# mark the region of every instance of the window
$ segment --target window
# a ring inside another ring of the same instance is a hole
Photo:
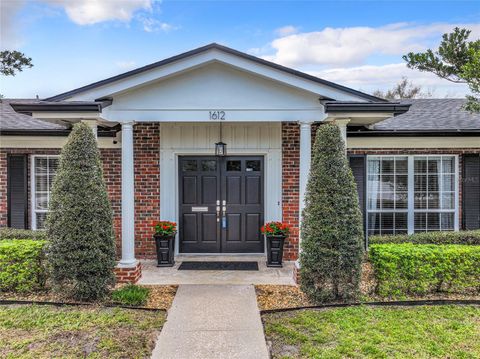
[[[32,173],[33,175],[31,179],[32,193],[32,229],[43,229],[45,224],[46,214],[47,216],[51,187],[58,167],[59,161],[58,156],[34,156],[32,159]]]
[[[458,230],[458,179],[457,160],[456,156],[446,155],[439,156],[369,156],[367,162],[367,227],[369,235],[378,234],[394,234],[441,230]]]

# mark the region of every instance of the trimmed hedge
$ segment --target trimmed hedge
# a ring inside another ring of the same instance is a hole
[[[0,228],[0,240],[15,239],[19,239],[42,240],[47,240],[47,232],[40,230],[29,230],[10,228]]]
[[[47,241],[35,240],[2,240],[0,243],[0,291],[11,291],[28,292],[41,289],[45,286],[45,282],[47,277],[44,259],[44,247]]]
[[[401,244],[375,244],[370,246],[369,259],[372,264],[377,282],[377,294],[384,296],[423,295],[425,294],[445,292],[454,293],[465,293],[480,292],[480,247],[463,245],[415,245],[411,243]]]
[[[399,243],[429,244],[441,244],[445,245],[448,244],[471,245],[480,245],[480,230],[474,230],[470,231],[460,231],[456,232],[450,231],[439,231],[418,233],[411,235],[395,235],[373,236],[369,236],[369,244],[376,244]]]

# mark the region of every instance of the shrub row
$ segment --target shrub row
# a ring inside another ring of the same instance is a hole
[[[382,296],[424,295],[425,294],[446,292],[451,293],[463,293],[480,292],[480,246],[454,245],[415,245],[411,243],[403,243],[401,244],[375,244],[370,246],[369,259],[373,266],[377,284],[376,293]]]
[[[4,240],[0,241],[0,291],[10,291],[27,292],[41,289],[45,286],[45,282],[47,277],[44,255],[44,248],[47,241],[35,240],[29,240]]]
[[[37,230],[29,230],[10,228],[0,228],[0,240],[17,239],[43,240],[47,240],[47,236],[45,231]]]
[[[460,231],[456,232],[450,231],[446,231],[424,232],[411,235],[395,235],[373,236],[369,237],[369,243],[372,244],[401,243],[428,244],[450,244],[473,245],[480,245],[480,230],[474,230],[470,231]]]

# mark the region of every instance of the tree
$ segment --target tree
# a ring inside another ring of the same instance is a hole
[[[336,300],[349,300],[355,298],[358,293],[363,253],[363,240],[362,219],[356,187],[353,176],[346,157],[344,144],[339,127],[334,124],[324,124],[318,128],[313,151],[313,156],[306,194],[305,205],[301,230],[302,242],[302,251],[300,257],[300,278],[302,290],[315,302],[322,302]]]
[[[46,226],[50,244],[47,252],[49,261],[51,265],[51,276],[55,288],[78,300],[94,300],[102,298],[108,291],[110,285],[114,285],[115,247],[113,229],[113,215],[105,185],[99,151],[93,132],[86,124],[80,123],[75,125],[61,153],[59,167],[53,184]]]
[[[407,66],[410,68],[433,73],[442,78],[455,83],[467,83],[473,95],[467,96],[467,102],[466,109],[475,112],[480,112],[480,39],[473,41],[467,41],[471,33],[469,30],[456,27],[453,32],[444,34],[438,50],[434,51],[430,49],[422,53],[416,53],[410,52],[402,58],[407,62]]]
[[[393,88],[388,90],[385,92],[378,90],[374,91],[373,94],[374,96],[382,98],[389,100],[404,99],[423,98],[427,97],[431,97],[431,92],[423,92],[422,87],[415,85],[405,77],[402,77],[401,81],[396,84]]]
[[[0,73],[6,76],[15,76],[16,72],[21,72],[26,67],[30,68],[33,66],[31,57],[26,57],[25,54],[18,51],[10,51],[6,50],[0,52]]]

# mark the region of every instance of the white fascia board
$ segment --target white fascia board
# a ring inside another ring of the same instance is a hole
[[[91,101],[99,98],[108,97],[112,97],[132,89],[152,83],[201,66],[215,61],[230,65],[237,68],[266,78],[280,82],[286,85],[316,94],[320,97],[325,97],[343,101],[352,101],[367,102],[364,98],[329,86],[324,84],[319,83],[246,59],[219,50],[214,49],[164,65],[102,86],[91,89],[73,96],[68,100],[77,101]]]
[[[32,112],[32,117],[34,118],[48,120],[99,120],[101,114],[98,112],[72,112],[60,111],[58,112]]]
[[[178,122],[220,122],[220,121],[211,120],[209,114],[210,110],[107,110],[105,109],[101,115],[103,120],[115,122]],[[320,109],[318,110],[288,109],[282,110],[225,110],[225,120],[221,122],[307,122],[322,121],[326,114]]]

